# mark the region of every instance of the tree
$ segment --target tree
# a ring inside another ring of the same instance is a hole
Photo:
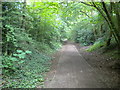
[[[107,46],[110,45],[110,41],[112,36],[113,35],[117,43],[119,48],[120,48],[120,33],[119,29],[120,25],[120,17],[119,19],[120,15],[119,11],[120,13],[120,8],[117,7],[120,7],[120,3],[116,2],[106,2],[106,4],[103,0],[102,2],[89,2],[91,3],[80,2],[88,6],[91,6],[96,8],[104,18],[109,26],[110,30],[109,37],[107,41]],[[116,23],[117,20],[117,25]]]

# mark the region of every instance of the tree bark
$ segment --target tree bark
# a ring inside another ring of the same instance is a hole
[[[24,15],[25,12],[26,11],[24,11],[26,7],[26,0],[24,0],[23,5],[22,11]],[[24,21],[25,17],[26,16],[22,15],[22,19],[23,17],[22,22],[21,28],[22,28],[26,29],[25,28],[24,24],[25,25]]]

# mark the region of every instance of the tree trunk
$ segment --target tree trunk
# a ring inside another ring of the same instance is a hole
[[[106,43],[106,46],[109,46],[112,38],[112,34],[114,34],[110,31],[109,37]]]
[[[26,4],[26,0],[24,0],[23,4],[22,13],[24,14],[25,12]],[[24,21],[25,17],[23,14],[22,19],[22,23],[21,28],[24,28],[25,30],[25,25]]]

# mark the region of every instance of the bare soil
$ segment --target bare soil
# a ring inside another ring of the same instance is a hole
[[[106,83],[108,87],[113,88],[120,88],[120,66],[119,68],[118,64],[120,60],[118,59],[113,58],[113,56],[107,55],[103,53],[102,53],[99,51],[89,52],[85,50],[91,46],[83,46],[83,47],[78,44],[75,44],[77,49],[79,50],[79,52],[84,58],[88,63],[89,64],[97,71],[95,72],[101,72],[98,74],[102,74],[100,75],[103,79],[104,77],[104,83]]]

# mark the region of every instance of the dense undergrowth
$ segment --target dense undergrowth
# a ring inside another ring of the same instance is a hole
[[[42,86],[44,81],[44,74],[49,71],[51,63],[49,62],[53,59],[50,56],[50,54],[57,50],[57,49],[61,47],[60,39],[58,39],[60,34],[59,35],[60,32],[53,26],[59,27],[60,25],[56,26],[56,22],[51,23],[51,19],[50,18],[46,18],[46,16],[48,17],[53,14],[51,11],[46,11],[50,8],[44,7],[42,6],[47,5],[51,6],[51,3],[38,3],[41,4],[41,8],[44,8],[45,11],[41,12],[41,10],[37,10],[39,6],[33,7],[29,5],[26,8],[24,3],[14,2],[2,2],[2,15],[3,16],[1,19],[3,22],[1,27],[3,31],[2,34],[2,55],[3,53],[2,60],[2,71],[3,83],[2,81],[3,88],[9,88],[7,87],[14,88],[35,88],[39,82],[39,86]],[[54,9],[53,7],[53,11],[54,13]],[[39,14],[34,14],[37,13]],[[54,19],[54,14],[53,17]],[[42,16],[41,18],[39,17]]]
[[[116,12],[120,10],[118,8],[120,5],[117,3],[112,2],[114,3],[105,2],[101,3],[96,2],[96,3],[92,2],[88,3],[80,3],[72,1],[70,2],[28,2],[30,3],[24,1],[24,2],[1,2],[2,10],[0,13],[2,13],[2,17],[0,17],[1,22],[3,23],[0,23],[0,28],[2,28],[2,40],[0,43],[2,43],[2,58],[2,64],[0,68],[2,68],[3,83],[3,88],[5,87],[18,88],[32,88],[36,87],[40,85],[43,86],[44,78],[44,74],[48,71],[49,71],[51,65],[50,61],[53,59],[49,56],[61,47],[63,41],[68,40],[74,41],[81,44],[82,45],[86,46],[91,45],[91,47],[87,50],[89,51],[93,51],[104,47],[108,47],[112,44],[115,44],[114,48],[115,47],[119,48],[119,32],[118,30],[120,25],[119,24],[119,13]],[[103,8],[111,9],[109,13],[106,13],[106,12]],[[117,49],[114,50],[115,54]],[[107,48],[108,51],[111,48]],[[113,4],[112,6],[110,5]],[[98,11],[101,10],[103,11]],[[111,15],[106,15],[109,14]]]
[[[44,80],[44,76],[45,72],[48,72],[50,68],[50,66],[51,62],[50,64],[51,57],[47,56],[35,51],[33,51],[32,55],[27,56],[24,60],[25,62],[21,64],[18,70],[15,70],[14,74],[13,74],[6,76],[3,77],[5,81],[5,85],[2,87],[6,88],[4,87],[19,88],[35,88],[39,81],[39,85],[43,85]],[[3,70],[3,75],[5,71],[6,70]]]

